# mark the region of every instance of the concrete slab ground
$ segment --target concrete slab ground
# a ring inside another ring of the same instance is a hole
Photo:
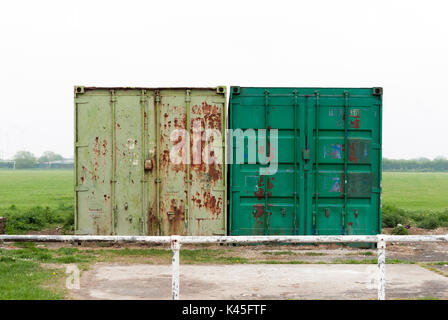
[[[180,288],[180,299],[202,300],[207,299],[377,299],[376,277],[377,265],[322,264],[289,265],[255,264],[244,264],[242,265],[181,265]],[[171,266],[139,264],[135,265],[111,264],[98,263],[81,277],[81,290],[71,290],[70,294],[73,299],[171,299]],[[448,299],[448,278],[416,265],[386,265],[387,284],[385,293],[388,299],[433,297]]]

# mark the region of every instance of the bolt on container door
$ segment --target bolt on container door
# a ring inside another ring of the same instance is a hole
[[[178,234],[185,235],[205,235],[224,234],[226,229],[225,219],[226,177],[225,167],[217,161],[204,163],[201,158],[193,164],[192,157],[199,153],[207,156],[207,151],[224,154],[225,136],[210,142],[206,129],[214,128],[221,133],[225,126],[225,87],[211,88],[169,88],[165,89],[143,88],[93,88],[75,87],[75,113],[76,229],[79,234],[160,235]],[[179,164],[171,160],[173,152],[183,160]],[[194,142],[198,150],[194,153],[189,151]],[[199,124],[193,136],[193,124]]]
[[[381,231],[380,205],[381,179],[381,122],[382,88],[352,89],[324,88],[253,88],[231,87],[229,110],[231,130],[241,129],[245,132],[244,163],[238,163],[236,156],[239,147],[237,137],[233,137],[233,151],[230,169],[230,201],[229,230],[232,235],[269,234],[375,234]],[[266,175],[260,174],[261,169],[268,166],[260,163],[259,156],[268,156],[271,161],[277,157],[278,163],[276,172]],[[250,145],[257,145],[257,162],[250,163]],[[249,128],[259,132],[257,141],[249,143]],[[273,142],[272,129],[278,129],[278,143]],[[259,129],[267,129],[267,142],[263,143],[264,139]]]

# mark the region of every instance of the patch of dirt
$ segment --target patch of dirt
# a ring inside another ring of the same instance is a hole
[[[337,259],[353,259],[357,260],[368,259],[376,259],[376,248],[364,249],[336,244],[294,245],[227,245],[203,244],[201,245],[182,245],[182,250],[196,250],[200,249],[217,250],[222,252],[222,257],[235,257],[247,259],[251,261],[264,261],[268,260],[282,262],[300,261],[309,262],[331,262]],[[440,243],[428,242],[426,243],[388,243],[386,252],[387,258],[416,262],[443,261],[448,261],[448,243]],[[150,245],[142,243],[132,244],[124,243],[82,242],[73,242],[69,243],[56,242],[52,243],[37,243],[36,246],[51,249],[58,249],[64,247],[77,248],[81,251],[86,250],[120,250],[124,248],[134,249],[153,248],[170,250],[169,245]],[[122,256],[116,255],[113,260],[122,263],[139,263],[160,264],[167,263],[167,257],[154,255],[150,257],[134,255]],[[429,230],[417,228],[410,228],[408,233],[412,235],[433,234],[448,234],[448,228],[440,228],[433,230]],[[61,231],[52,229],[35,232],[29,234],[61,234]],[[8,249],[15,249],[14,243],[0,243],[0,247]],[[392,228],[383,228],[383,234],[390,234]]]

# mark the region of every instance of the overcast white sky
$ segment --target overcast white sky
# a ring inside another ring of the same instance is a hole
[[[448,156],[448,80],[448,9],[444,1],[271,1],[161,1],[154,3],[147,1],[2,1],[0,5],[0,156],[11,158],[17,150],[28,150],[39,156],[44,150],[53,150],[67,157],[73,155],[73,88],[74,84],[90,86],[204,86],[228,85],[255,86],[293,86],[384,87],[383,157],[402,158]]]

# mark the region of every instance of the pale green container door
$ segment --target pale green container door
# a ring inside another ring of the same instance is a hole
[[[76,190],[76,231],[80,234],[155,235],[224,235],[226,231],[226,170],[223,164],[194,164],[191,158],[189,164],[176,164],[171,161],[170,154],[176,142],[171,136],[175,130],[190,130],[190,147],[193,143],[193,123],[197,120],[203,130],[214,129],[225,133],[226,113],[225,87],[199,89],[195,88],[170,88],[164,89],[142,88],[93,88],[75,87],[75,130]],[[225,134],[216,141],[218,153],[225,155]],[[207,142],[200,138],[199,149],[201,153],[206,149]]]
[[[75,120],[77,128],[75,135],[75,156],[77,160],[75,164],[76,178],[75,188],[76,206],[76,211],[84,213],[75,215],[77,231],[82,234],[91,234],[108,235],[113,234],[112,203],[112,194],[111,190],[112,170],[111,152],[112,148],[112,130],[113,124],[112,114],[110,111],[110,95],[106,94],[91,96],[87,99],[83,97],[79,97],[75,99]],[[80,125],[84,130],[79,130]]]
[[[107,235],[112,234],[135,235],[143,234],[146,228],[148,198],[146,184],[144,189],[144,182],[147,178],[143,169],[143,123],[144,119],[142,95],[137,91],[117,91],[112,94],[110,90],[98,90],[91,93],[79,94],[75,100],[76,124],[76,177],[77,217],[76,222],[77,232],[83,234],[100,234]]]

